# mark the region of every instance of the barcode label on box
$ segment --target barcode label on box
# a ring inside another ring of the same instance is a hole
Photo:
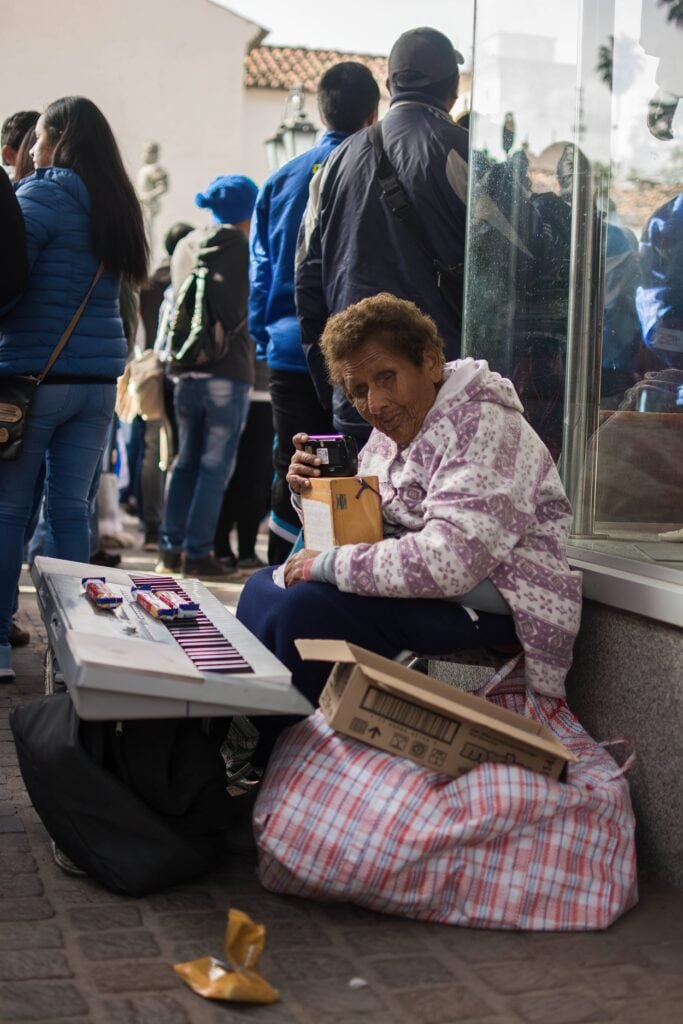
[[[459,729],[459,723],[441,715],[373,687],[369,685],[361,703],[362,708],[388,720],[421,733],[431,738],[451,745]]]

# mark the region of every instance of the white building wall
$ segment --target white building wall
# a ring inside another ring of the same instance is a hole
[[[41,109],[54,99],[67,94],[83,94],[99,105],[115,132],[131,177],[136,177],[144,144],[153,140],[161,144],[161,161],[170,174],[170,190],[164,198],[157,222],[157,237],[178,218],[201,224],[209,215],[193,206],[194,195],[216,174],[245,171],[245,92],[243,85],[243,60],[249,42],[256,35],[258,26],[205,0],[4,0],[0,5],[0,120],[19,109]]]

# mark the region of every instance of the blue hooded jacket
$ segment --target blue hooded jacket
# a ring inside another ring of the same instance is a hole
[[[301,336],[296,314],[294,295],[295,254],[299,228],[308,199],[311,178],[332,150],[347,138],[347,133],[327,130],[313,149],[289,161],[270,176],[259,192],[252,222],[250,246],[251,250],[249,316],[249,330],[257,345],[257,359],[267,359],[270,369],[307,373],[308,369],[301,342]]]
[[[40,372],[85,295],[99,264],[91,246],[90,198],[82,179],[72,170],[56,167],[42,168],[19,185],[16,194],[25,220],[29,277],[26,289],[13,307],[0,321],[0,376]],[[123,371],[127,350],[119,308],[120,281],[118,276],[105,271],[97,285],[76,328],[50,374],[115,380]]]

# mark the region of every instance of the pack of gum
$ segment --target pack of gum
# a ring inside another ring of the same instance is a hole
[[[153,617],[162,620],[174,620],[177,616],[176,609],[163,599],[160,592],[153,591],[149,585],[143,585],[132,588],[131,595],[140,606]]]
[[[122,604],[123,598],[112,590],[106,583],[105,577],[83,577],[81,582],[84,592],[97,607],[102,609],[113,610]]]

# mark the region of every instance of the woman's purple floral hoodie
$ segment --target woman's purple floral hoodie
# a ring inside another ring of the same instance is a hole
[[[522,406],[510,381],[491,371],[486,362],[467,359],[446,364],[445,380],[415,439],[403,449],[375,429],[360,456],[359,474],[379,476],[386,536],[380,543],[346,545],[335,549],[334,578],[339,590],[367,596],[453,598],[468,592],[488,577],[512,608],[517,634],[524,648],[527,684],[542,693],[561,698],[581,615],[581,573],[571,570],[564,555],[573,514],[549,450],[522,416]]]

